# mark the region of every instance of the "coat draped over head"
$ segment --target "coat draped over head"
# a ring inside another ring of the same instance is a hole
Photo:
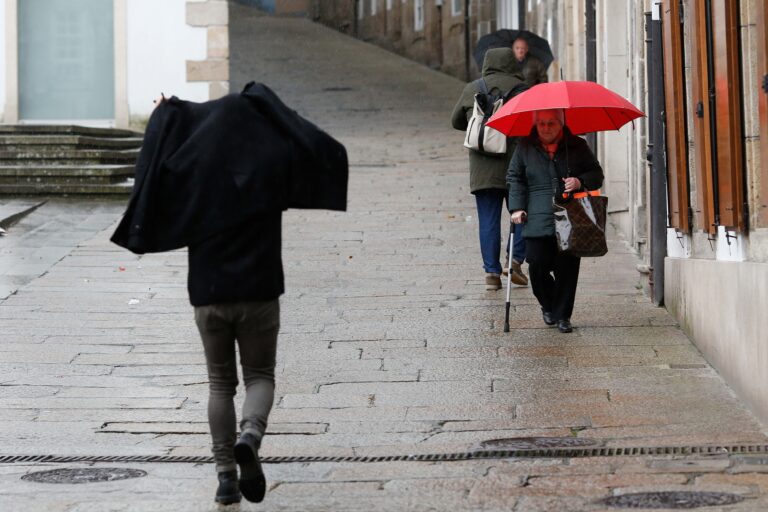
[[[470,184],[471,193],[486,189],[506,189],[505,177],[507,166],[515,148],[514,138],[508,139],[506,155],[489,155],[469,150]],[[482,76],[487,85],[489,92],[505,94],[517,86],[525,82],[511,48],[495,48],[486,51],[482,72]],[[473,81],[466,85],[452,113],[452,127],[458,130],[466,130],[472,114],[475,94],[480,92],[479,86]]]
[[[231,94],[216,100],[200,103],[185,101],[172,97],[157,107],[150,118],[137,164],[135,182],[126,213],[110,240],[138,254],[171,250],[191,245],[265,213],[278,212],[290,208],[346,209],[348,170],[346,150],[340,143],[289,108],[267,86],[250,82],[240,94]]]

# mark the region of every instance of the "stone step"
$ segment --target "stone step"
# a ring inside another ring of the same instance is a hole
[[[24,196],[27,195],[130,195],[133,185],[133,179],[129,179],[123,182],[114,184],[54,184],[50,183],[30,184],[0,185],[0,195]]]
[[[120,164],[135,164],[139,153],[137,149],[125,150],[108,150],[88,149],[78,150],[56,149],[27,149],[19,151],[5,150],[0,150],[0,162],[9,166],[45,166],[60,165],[64,166],[79,165]]]
[[[136,149],[141,147],[143,138],[137,137],[101,137],[81,135],[0,135],[0,147],[5,151],[38,151],[43,149],[54,150],[97,149],[113,150]]]
[[[94,166],[82,165],[80,166],[37,166],[33,167],[23,166],[0,166],[0,185],[45,184],[110,184],[123,182],[134,176],[134,165],[110,165]]]
[[[69,135],[73,134],[78,135],[100,136],[107,137],[143,137],[142,133],[129,130],[109,128],[102,128],[71,125],[0,125],[0,135],[20,135],[24,134],[35,135]]]

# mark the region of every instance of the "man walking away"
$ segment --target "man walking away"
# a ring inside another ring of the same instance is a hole
[[[202,103],[161,98],[148,124],[136,169],[136,180],[127,211],[111,240],[138,254],[188,248],[188,291],[205,354],[209,383],[208,417],[218,484],[214,501],[223,504],[238,503],[243,495],[248,501],[261,502],[267,486],[258,455],[275,395],[274,371],[279,324],[279,296],[285,291],[281,254],[281,213],[289,208],[346,210],[348,167],[346,151],[342,145],[291,110],[267,86],[251,82],[241,93]],[[237,352],[246,390],[238,438],[234,398],[238,383]]]

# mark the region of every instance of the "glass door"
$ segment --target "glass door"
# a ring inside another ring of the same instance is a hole
[[[113,2],[109,0],[20,0],[18,4],[19,66],[19,118],[23,121],[45,121],[113,120],[115,116],[113,18]]]

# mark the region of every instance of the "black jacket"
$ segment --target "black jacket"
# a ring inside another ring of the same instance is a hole
[[[508,197],[508,207],[510,212],[525,209],[527,216],[523,229],[523,237],[528,238],[555,236],[552,200],[556,193],[562,193],[562,178],[569,176],[579,178],[584,188],[591,190],[598,190],[603,184],[603,170],[584,139],[571,134],[567,128],[563,129],[564,133],[552,160],[539,142],[538,135],[534,127],[530,136],[520,140],[510,163],[507,175]]]
[[[174,97],[159,106],[150,119],[137,165],[135,183],[127,211],[112,238],[113,242],[136,253],[157,252],[189,246],[188,288],[191,303],[196,306],[215,303],[274,299],[284,292],[284,284],[281,257],[281,214],[288,207],[346,210],[348,170],[346,152],[342,145],[284,105],[265,85],[250,83],[242,93],[203,103],[186,102]]]
[[[281,256],[281,211],[262,215],[190,246],[188,253],[189,268],[188,277],[188,289],[190,302],[193,306],[244,301],[261,301],[275,299],[284,292],[284,280]]]
[[[266,85],[249,83],[241,94],[231,94],[220,99],[202,103],[186,102],[173,97],[157,107],[150,118],[137,164],[134,188],[125,215],[112,238],[113,242],[136,253],[160,252],[192,245],[263,214],[277,212],[293,207],[345,210],[348,172],[346,152],[341,144],[290,109]]]

